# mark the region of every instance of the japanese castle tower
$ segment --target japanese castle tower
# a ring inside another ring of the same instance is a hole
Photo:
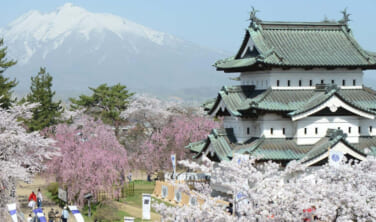
[[[363,160],[370,154],[376,154],[376,92],[363,85],[363,70],[376,69],[376,54],[362,49],[354,38],[348,25],[348,14],[344,11],[344,18],[337,22],[332,21],[314,22],[269,22],[258,20],[254,10],[251,14],[251,21],[239,50],[235,56],[217,61],[214,65],[218,71],[229,73],[240,73],[238,78],[240,85],[222,87],[215,101],[205,106],[209,115],[224,118],[224,129],[213,129],[207,139],[190,144],[186,147],[195,153],[194,159],[204,155],[215,161],[230,160],[236,153],[253,155],[261,160],[273,160],[284,164],[292,160],[300,160],[308,165],[320,165],[328,161],[328,150],[336,150],[341,152],[348,158]]]

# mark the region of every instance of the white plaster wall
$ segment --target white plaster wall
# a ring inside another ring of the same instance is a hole
[[[295,133],[296,129],[296,123],[287,118],[282,118],[282,116],[274,114],[267,114],[258,118],[257,120],[253,119],[243,119],[234,117],[230,117],[226,116],[224,119],[224,128],[234,128],[234,133],[236,137],[238,142],[243,142],[253,137],[259,137],[263,136],[270,138],[280,138],[293,137]],[[283,128],[285,128],[285,136],[283,133]],[[273,128],[273,134],[271,134],[271,128]],[[249,127],[249,134],[246,132]]]
[[[240,80],[242,85],[255,85],[257,89],[266,89],[270,87],[283,89],[288,88],[314,88],[316,84],[320,84],[323,79],[325,84],[333,82],[342,88],[361,88],[363,83],[363,74],[362,70],[358,69],[354,70],[340,69],[329,70],[325,69],[311,69],[313,70],[295,69],[286,70],[278,69],[274,69],[269,71],[251,72],[244,72],[240,74]],[[342,81],[345,80],[346,84],[345,86],[342,86]],[[302,82],[302,86],[299,86],[299,80],[303,81]],[[278,79],[281,85],[277,86],[277,81]],[[357,81],[354,87],[353,85],[353,80]],[[290,87],[288,87],[288,80],[290,80]],[[312,86],[310,86],[310,80],[312,80]]]
[[[224,117],[224,128],[233,128],[238,142],[244,142],[253,137],[259,137],[264,136],[267,138],[296,138],[297,144],[304,145],[314,144],[319,140],[326,135],[328,129],[340,129],[347,134],[347,140],[352,143],[359,143],[359,136],[376,136],[376,120],[364,119],[366,118],[355,116],[336,116],[320,117],[312,116],[294,122],[289,119],[276,114],[266,114],[256,119],[245,119],[234,117]],[[303,133],[305,128],[307,129],[307,134]],[[283,135],[283,128],[285,128],[285,135]],[[359,133],[359,125],[361,128],[361,133]],[[372,126],[372,132],[370,132],[370,126]],[[271,128],[273,128],[273,134],[271,134]],[[247,128],[249,128],[249,135],[247,132]],[[351,132],[349,132],[349,128],[351,128]],[[317,129],[317,135],[316,132],[316,127]]]
[[[261,131],[262,131],[261,135],[263,135],[267,138],[284,138],[293,137],[293,136],[295,132],[293,125],[295,124],[288,118],[284,118],[280,115],[274,114],[264,114],[260,119],[261,123],[262,121],[261,127]],[[283,128],[285,128],[285,136],[283,133]],[[273,129],[273,133],[272,134],[271,129]]]
[[[361,131],[360,135],[363,136],[376,136],[376,120],[362,119],[359,121],[360,129],[361,127]],[[370,127],[372,127],[372,131],[371,132]]]
[[[253,120],[249,119],[243,119],[234,117],[230,117],[226,116],[224,119],[224,127],[227,128],[233,128],[235,136],[236,137],[238,142],[243,142],[253,137],[260,137],[260,121]],[[248,127],[249,129],[249,134],[248,131]]]
[[[353,116],[332,116],[328,117],[308,117],[304,119],[297,121],[297,127],[298,129],[296,133],[297,140],[297,144],[301,145],[306,144],[314,144],[324,136],[325,136],[328,129],[340,129],[347,134],[347,140],[352,143],[357,143],[359,140],[359,135],[358,130],[359,122],[361,117]],[[305,129],[307,129],[307,133],[305,135]],[[318,129],[317,134],[316,133],[316,128]],[[351,132],[349,132],[349,128],[351,128]]]

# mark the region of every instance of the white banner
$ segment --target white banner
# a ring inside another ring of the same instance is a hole
[[[149,194],[142,194],[142,219],[149,220],[151,219],[151,213],[150,215],[151,205],[151,195]]]
[[[172,154],[171,157],[172,165],[174,169],[176,166],[176,154]]]
[[[36,208],[38,209],[34,209],[33,211],[37,217],[39,222],[47,222],[47,221],[42,210],[42,208]]]
[[[18,222],[17,215],[16,207],[16,203],[12,203],[14,204],[9,204],[7,205],[9,213],[10,214],[13,221],[14,222]]]
[[[84,222],[84,220],[80,212],[76,206],[69,206],[68,205],[69,209],[74,216],[77,222]]]
[[[172,154],[171,157],[172,164],[173,168],[173,179],[177,178],[176,177],[176,154]]]
[[[341,162],[343,158],[343,156],[344,156],[342,152],[334,150],[330,150],[329,153],[329,165],[332,166],[338,166]]]

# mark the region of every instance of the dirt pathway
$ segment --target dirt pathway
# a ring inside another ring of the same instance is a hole
[[[131,206],[124,203],[116,202],[114,202],[119,210],[125,211],[126,212],[130,214],[130,216],[137,218],[141,218],[142,216],[142,209],[137,207]],[[151,212],[151,221],[161,221],[161,216],[158,214]]]

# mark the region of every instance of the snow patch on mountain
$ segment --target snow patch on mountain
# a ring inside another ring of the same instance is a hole
[[[172,40],[178,40],[171,35],[161,32],[156,31],[128,20],[121,17],[110,14],[102,13],[92,13],[82,8],[75,6],[70,3],[66,4],[54,11],[49,13],[43,14],[38,11],[33,10],[28,12],[9,24],[6,28],[0,31],[2,35],[8,43],[14,43],[19,40],[28,39],[32,42],[36,42],[40,43],[53,41],[53,45],[52,49],[56,49],[64,43],[65,39],[73,33],[78,33],[82,35],[86,41],[89,41],[93,32],[100,33],[104,31],[109,31],[115,34],[122,40],[126,39],[129,34],[135,35],[139,37],[147,39],[159,45],[163,45]],[[30,59],[38,45],[34,45],[29,43],[24,43],[25,47],[25,54],[22,59],[22,63],[26,63]],[[45,57],[48,53],[47,51],[44,55]]]
[[[17,65],[6,71],[19,80],[18,88],[28,89],[31,75],[35,75],[39,71],[39,67],[45,67],[53,76],[57,93],[74,92],[81,92],[89,86],[93,87],[103,83],[121,83],[126,85],[131,89],[148,92],[162,92],[167,95],[170,90],[178,91],[182,89],[188,89],[194,92],[200,87],[215,89],[226,83],[226,76],[216,73],[212,65],[216,60],[228,56],[223,53],[194,44],[175,37],[169,34],[157,31],[115,15],[104,13],[93,13],[68,3],[49,13],[43,13],[33,10],[21,16],[0,31],[0,38],[3,37],[5,44],[8,48],[7,58],[17,60]],[[200,91],[200,95],[204,94]]]

